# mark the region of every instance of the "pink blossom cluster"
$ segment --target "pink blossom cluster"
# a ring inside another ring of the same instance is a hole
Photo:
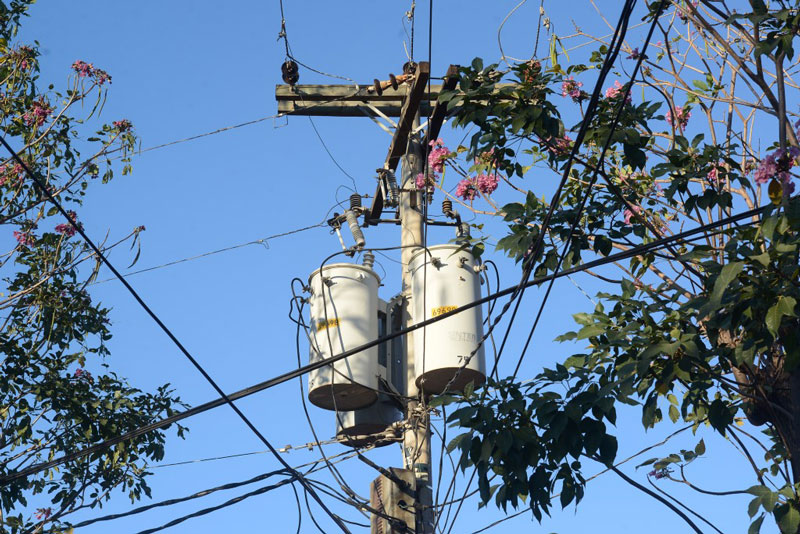
[[[0,186],[4,185],[9,182],[17,182],[21,181],[24,171],[24,170],[20,164],[16,163],[13,167],[8,164],[0,165]]]
[[[67,213],[71,221],[73,221],[75,224],[62,223],[55,226],[55,231],[67,237],[71,237],[75,235],[76,231],[76,226],[82,229],[82,223],[77,222],[77,214],[73,211],[68,211]]]
[[[102,85],[107,82],[111,83],[111,76],[105,71],[95,67],[92,63],[88,63],[81,60],[77,60],[72,64],[72,69],[77,73],[79,77],[86,77],[93,78],[98,85]]]
[[[37,509],[34,515],[36,520],[47,520],[52,514],[52,509],[49,507],[45,508],[41,508]]]
[[[429,172],[427,178],[424,173],[418,173],[415,179],[415,184],[418,190],[422,190],[426,189],[428,192],[432,192],[435,184],[439,177],[435,173]]]
[[[74,376],[76,379],[83,380],[90,383],[94,380],[91,373],[81,368],[75,370]]]
[[[623,85],[619,81],[615,81],[613,86],[606,89],[605,94],[606,98],[611,99],[615,99],[619,97],[625,93]],[[625,99],[625,103],[627,104],[631,103],[631,97],[629,93]]]
[[[35,242],[35,237],[31,232],[26,232],[14,231],[13,234],[14,237],[19,244],[23,246],[32,246]]]
[[[718,164],[716,164],[709,170],[706,176],[707,181],[712,185],[719,186],[721,180],[720,171],[725,169]]]
[[[132,129],[132,123],[127,119],[123,119],[121,120],[112,122],[113,127],[120,132],[124,132],[128,131]]]
[[[624,209],[624,221],[626,225],[631,225],[631,219],[634,218],[635,214],[642,214],[642,209],[640,206],[632,205],[633,210],[629,209]]]
[[[464,200],[472,201],[476,198],[478,191],[487,196],[492,193],[497,189],[499,182],[498,177],[496,173],[482,173],[474,178],[463,178],[457,185],[455,195]]]
[[[800,157],[800,150],[796,147],[792,147],[788,149],[779,149],[764,158],[759,164],[754,174],[754,181],[758,184],[765,184],[773,178],[777,179],[784,187],[784,191],[790,194],[794,191],[795,186],[791,181],[790,169],[795,166],[797,158]]]
[[[476,183],[478,188],[482,193],[486,194],[490,194],[494,192],[497,188],[499,183],[498,177],[496,173],[484,174],[486,173],[480,173],[476,178]]]
[[[30,110],[23,115],[23,119],[27,125],[37,127],[42,125],[53,110],[43,98],[41,98],[33,102]]]
[[[669,475],[669,470],[665,468],[665,469],[652,470],[652,471],[648,473],[648,476],[652,476],[656,479],[660,479],[665,478]]]
[[[565,97],[569,96],[575,101],[580,101],[582,93],[580,88],[583,86],[582,82],[576,81],[570,76],[563,80],[561,86],[562,92],[562,96]]]
[[[547,146],[547,150],[552,154],[556,156],[562,156],[568,154],[572,146],[572,140],[569,136],[565,135],[562,137],[551,137],[545,140]]]
[[[477,195],[478,190],[476,181],[471,178],[463,178],[457,185],[456,189],[455,194],[462,199],[471,201],[474,200]]]
[[[680,106],[675,106],[675,115],[673,116],[671,108],[667,112],[665,116],[666,121],[672,125],[673,127],[682,131],[685,129],[691,116],[691,111]]]
[[[23,45],[19,47],[16,53],[17,57],[19,61],[19,66],[21,70],[25,71],[32,65],[32,61],[35,56],[35,52],[32,47]]]
[[[442,139],[431,140],[429,144],[431,149],[428,155],[428,166],[435,172],[443,173],[445,160],[449,157],[450,153],[449,149],[445,147]]]

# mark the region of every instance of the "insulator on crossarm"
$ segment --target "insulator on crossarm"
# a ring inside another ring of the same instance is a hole
[[[446,215],[450,214],[452,212],[453,206],[452,201],[449,199],[444,199],[442,202],[442,213]]]
[[[399,193],[397,181],[395,174],[390,171],[386,171],[383,175],[386,186],[386,196],[385,203],[387,207],[396,207],[399,203]]]
[[[281,66],[282,78],[284,82],[290,85],[294,86],[299,80],[299,69],[297,63],[292,60],[286,60]]]
[[[355,241],[355,247],[359,249],[365,247],[365,238],[361,229],[359,225],[357,213],[351,210],[347,210],[345,214],[346,219],[352,234]]]
[[[360,195],[356,193],[352,194],[351,194],[349,198],[350,202],[350,209],[352,210],[356,210],[362,206],[361,200],[362,200]]]

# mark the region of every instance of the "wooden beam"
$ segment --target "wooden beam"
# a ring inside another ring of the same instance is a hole
[[[427,147],[430,141],[437,139],[447,113],[447,104],[437,102],[430,117],[426,136],[423,143],[423,147]],[[452,91],[456,87],[459,77],[459,65],[450,65],[445,75],[445,79],[440,90]]]
[[[400,157],[406,152],[407,144],[414,120],[419,109],[420,104],[426,92],[426,88],[430,75],[430,66],[428,62],[420,62],[417,67],[413,84],[404,102],[396,131],[393,138],[385,161],[384,168],[394,171],[398,165]]]
[[[383,168],[394,172],[402,155],[406,152],[407,144],[416,115],[420,108],[421,101],[426,95],[426,89],[430,74],[430,66],[428,62],[419,62],[413,83],[404,101],[398,122]],[[365,220],[368,225],[370,221],[380,219],[384,205],[383,192],[379,183],[377,187],[369,213]]]

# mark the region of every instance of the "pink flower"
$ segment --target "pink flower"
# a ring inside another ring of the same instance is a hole
[[[550,153],[556,156],[562,156],[568,154],[572,146],[572,139],[566,135],[564,137],[558,138],[551,137],[545,140],[546,141],[547,149]]]
[[[37,509],[34,515],[35,515],[36,520],[47,520],[52,514],[52,509],[48,507],[49,508],[41,508]]]
[[[667,111],[665,117],[666,121],[672,125],[673,127],[682,131],[686,128],[688,121],[691,116],[691,111],[680,106],[676,106],[675,110],[676,112],[674,118],[671,109]]]
[[[498,186],[499,181],[496,173],[486,174],[482,174],[477,175],[476,182],[477,186],[481,193],[486,194],[490,194],[496,190]]]
[[[33,60],[36,54],[32,47],[23,45],[18,48],[16,55],[19,59],[19,66],[21,70],[25,71],[33,64]]]
[[[12,168],[8,164],[0,165],[0,186],[4,185],[12,181],[18,183],[21,181],[24,171],[21,165],[16,162]]]
[[[55,231],[60,234],[70,237],[74,236],[76,232],[76,226],[81,229],[83,229],[82,223],[77,222],[77,214],[73,211],[68,211],[67,213],[69,217],[76,225],[63,223],[55,226]]]
[[[77,379],[82,380],[88,382],[93,382],[93,378],[91,373],[82,368],[78,368],[75,372],[74,377]]]
[[[571,76],[562,81],[562,96],[565,97],[569,96],[575,101],[579,101],[581,97],[581,92],[582,82],[576,81]]]
[[[631,225],[631,220],[635,214],[639,214],[642,212],[642,208],[639,206],[632,205],[633,210],[627,209],[624,210],[624,221],[626,225]]]
[[[444,145],[442,139],[436,139],[429,143],[431,149],[428,155],[428,166],[435,172],[443,173],[444,165],[444,161],[449,157],[450,151]]]
[[[93,64],[85,62],[81,60],[76,60],[72,65],[72,69],[81,77],[88,77],[92,76],[95,70]]]
[[[613,99],[617,98],[624,94],[624,89],[622,85],[619,81],[615,81],[613,86],[606,89],[605,94],[606,98]],[[626,98],[625,103],[628,104],[631,102],[631,97],[629,93]]]
[[[87,63],[81,60],[77,60],[72,64],[72,69],[77,73],[79,77],[88,77],[93,78],[98,85],[102,85],[107,82],[111,83],[111,76],[104,70],[94,67],[92,63]]]
[[[431,173],[428,174],[427,179],[423,173],[418,173],[415,180],[415,184],[418,190],[426,189],[430,192],[432,192],[435,183],[438,179],[438,175]]]
[[[25,246],[32,246],[35,242],[35,236],[29,232],[25,232],[15,231],[13,233],[14,237],[20,245]]]
[[[800,157],[800,150],[796,147],[792,147],[787,150],[779,149],[764,158],[759,164],[754,174],[754,181],[758,184],[764,184],[773,178],[777,179],[784,185],[784,189],[793,191],[793,184],[790,183],[791,177],[789,170],[796,165],[796,158]]]
[[[40,98],[34,102],[30,110],[23,115],[23,119],[28,126],[32,125],[37,127],[42,125],[50,114],[52,113],[52,109],[46,101],[42,98]]]
[[[706,178],[709,183],[716,186],[719,185],[720,176],[719,178],[718,166],[715,166],[707,173]]]
[[[635,60],[639,59],[639,58],[641,54],[638,47],[637,47],[632,50],[630,55],[627,56],[627,59],[631,59]]]
[[[463,199],[471,201],[475,199],[478,190],[476,184],[474,180],[469,178],[463,178],[457,185],[455,195]]]
[[[112,122],[113,127],[117,129],[120,132],[124,132],[128,131],[132,129],[132,123],[127,119],[123,119],[121,120]]]

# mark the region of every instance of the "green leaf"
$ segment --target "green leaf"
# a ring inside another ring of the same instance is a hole
[[[768,330],[774,338],[777,338],[777,333],[784,315],[795,316],[794,309],[797,301],[792,297],[788,297],[780,296],[777,301],[768,311],[766,315],[765,322]]]
[[[703,439],[702,438],[695,448],[695,455],[700,456],[704,454],[706,450],[706,447]]]
[[[618,445],[617,440],[614,436],[606,434],[601,440],[599,451],[600,458],[606,466],[611,466],[616,456]]]
[[[784,534],[796,534],[799,526],[800,526],[800,513],[790,502],[776,507],[774,513],[776,521],[780,529],[780,532]]]
[[[596,324],[584,326],[577,334],[577,339],[586,339],[586,338],[599,336],[605,332],[605,329],[602,325]]]
[[[748,534],[759,534],[761,526],[765,517],[762,513],[756,520],[752,522],[748,530]]]

